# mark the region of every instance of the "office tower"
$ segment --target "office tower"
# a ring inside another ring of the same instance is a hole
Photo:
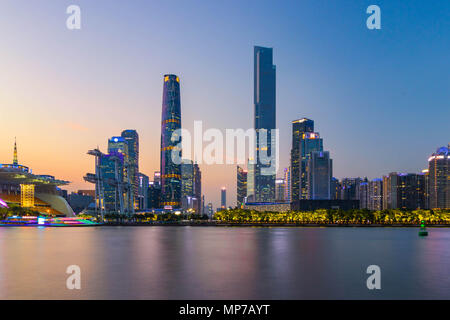
[[[136,199],[137,199],[138,207],[140,210],[146,210],[148,207],[148,195],[149,181],[149,177],[146,175],[142,173],[138,173],[138,182],[139,180],[138,189],[138,195]]]
[[[275,180],[275,201],[280,202],[284,202],[285,200],[285,191],[286,187],[285,180],[281,178]]]
[[[285,191],[284,198],[286,202],[291,202],[291,168],[289,167],[284,169],[284,175],[285,187]]]
[[[104,196],[104,208],[106,212],[111,212],[125,214],[121,212],[124,205],[123,190],[121,190],[121,186],[123,183],[124,176],[123,178],[124,155],[122,152],[112,151],[108,154],[101,154],[99,161],[99,169],[102,180],[102,184],[103,190],[99,190],[98,193],[102,192]]]
[[[161,186],[161,175],[160,171],[156,171],[155,170],[154,175],[153,181],[155,185],[157,185]]]
[[[253,158],[249,158],[247,168],[248,166],[247,181],[247,202],[254,202],[255,200],[255,169],[256,165],[253,163],[254,159]]]
[[[183,158],[181,165],[181,195],[182,197],[193,196],[194,182],[194,166],[192,160],[184,159]]]
[[[315,200],[331,199],[331,190],[332,168],[332,159],[330,159],[329,151],[313,151],[308,161],[308,191],[309,189],[308,199]]]
[[[224,187],[222,187],[221,192],[221,208],[224,209],[226,208],[226,188]]]
[[[129,166],[128,170],[132,186],[135,206],[136,208],[138,205],[139,183],[139,137],[137,131],[129,129],[130,130],[123,130],[120,137],[124,138],[128,145],[128,150]]]
[[[256,146],[254,178],[254,189],[255,200],[261,202],[270,202],[274,200],[275,196],[275,186],[276,164],[272,162],[276,160],[275,132],[276,126],[276,68],[273,64],[273,49],[256,46],[254,48],[254,125],[256,133]],[[267,133],[264,140],[263,130]],[[268,164],[268,157],[273,158]],[[260,156],[265,153],[265,159]]]
[[[298,120],[292,121],[292,138],[291,161],[291,201],[309,199],[310,192],[308,182],[308,163],[312,152],[316,151],[320,152],[323,151],[323,141],[320,137],[319,133],[314,132],[314,121],[306,118],[303,118]]]
[[[157,209],[161,208],[161,188],[160,184],[153,181],[152,180],[149,184],[147,200],[148,201],[147,208],[150,209]]]
[[[193,195],[196,200],[196,203],[194,207],[196,214],[202,215],[203,213],[203,207],[202,188],[202,181],[201,183],[202,176],[201,171],[197,163],[194,163],[193,168]]]
[[[340,200],[341,198],[341,186],[340,182],[337,178],[333,177],[331,181],[331,200]]]
[[[378,211],[383,209],[383,180],[381,179],[375,179],[369,182],[369,200],[368,209]]]
[[[168,209],[177,208],[181,206],[181,167],[180,163],[175,163],[172,159],[172,152],[177,153],[181,161],[181,138],[180,134],[181,124],[180,88],[179,78],[175,75],[164,75],[162,112],[161,133],[161,157],[160,161],[161,183],[161,194],[162,206]]]
[[[343,178],[341,182],[341,192],[340,199],[345,200],[359,200],[358,187],[362,180],[362,179],[358,177],[356,178]]]
[[[428,158],[429,186],[429,209],[450,209],[450,170],[449,172],[450,162],[449,153],[450,145],[447,147],[441,147]]]
[[[404,209],[406,210],[425,209],[425,197],[426,193],[425,184],[425,177],[423,174],[401,173],[390,173],[389,176],[383,178],[383,200],[387,202],[383,206],[384,209]]]
[[[245,203],[245,199],[247,196],[247,176],[248,174],[246,170],[239,166],[237,166],[237,207],[239,208]]]
[[[360,201],[360,209],[368,209],[369,207],[369,183],[367,178],[365,178],[357,187],[358,198]]]

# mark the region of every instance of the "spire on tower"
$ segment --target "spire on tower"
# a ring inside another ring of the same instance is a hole
[[[16,137],[15,136],[14,149],[13,164],[14,165],[18,165],[17,149],[16,141]]]

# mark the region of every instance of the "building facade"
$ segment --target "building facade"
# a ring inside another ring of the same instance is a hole
[[[254,173],[254,196],[256,201],[267,202],[273,201],[275,197],[275,187],[276,165],[273,161],[276,161],[275,131],[276,127],[276,68],[273,64],[273,49],[256,46],[254,48],[254,126],[256,133],[255,168]],[[264,157],[260,156],[263,154],[267,155]]]
[[[450,144],[449,147],[444,147],[440,148],[428,158],[429,196],[429,207],[432,209],[450,209],[450,174],[449,169],[450,165],[449,150]]]
[[[291,161],[291,200],[293,201],[303,199],[309,199],[310,192],[308,182],[308,162],[313,151],[323,151],[323,141],[320,137],[319,133],[314,132],[314,121],[306,118],[300,119],[292,122],[292,138]]]
[[[332,168],[332,159],[330,159],[329,151],[314,151],[310,153],[310,157],[308,160],[308,199],[315,200],[331,200],[331,190]]]
[[[237,202],[236,204],[239,209],[245,202],[246,196],[247,198],[247,176],[248,174],[246,170],[239,166],[237,166]]]
[[[181,135],[180,131],[181,127],[180,83],[179,77],[173,74],[164,76],[162,111],[161,132],[161,157],[160,161],[161,183],[161,205],[165,208],[179,208],[181,205],[181,149]],[[172,152],[178,152],[180,163],[175,163],[172,159]]]
[[[140,205],[138,200],[140,179],[139,176],[139,137],[137,131],[129,129],[122,131],[121,136],[127,142],[128,148],[128,158],[129,166],[128,171],[130,176],[130,180],[132,185],[134,200],[134,204],[136,208]]]

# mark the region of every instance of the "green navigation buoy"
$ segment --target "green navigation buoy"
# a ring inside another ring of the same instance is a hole
[[[419,236],[428,236],[428,231],[426,229],[424,221],[422,219],[419,232]]]

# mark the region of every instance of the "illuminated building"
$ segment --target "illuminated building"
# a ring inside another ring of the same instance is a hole
[[[383,177],[383,209],[403,209],[408,210],[425,209],[426,205],[426,200],[425,202],[426,194],[425,177],[423,174],[403,173],[390,173],[389,176]]]
[[[140,183],[139,178],[139,136],[136,130],[123,130],[120,136],[126,140],[128,147],[129,169],[130,180],[132,185],[133,191],[133,196],[135,203],[135,207],[139,206],[138,205],[139,183]]]
[[[285,180],[283,179],[276,179],[275,182],[275,201],[278,202],[284,202],[285,200],[285,191],[286,187]]]
[[[67,185],[69,181],[59,180],[50,175],[39,175],[33,174],[31,169],[18,163],[18,159],[17,144],[15,140],[14,145],[13,159],[12,164],[0,164],[0,205],[4,207],[19,206],[29,208],[37,211],[45,215],[64,216],[73,216],[74,212],[65,199],[59,195],[58,186]]]
[[[329,151],[314,151],[310,153],[310,157],[308,160],[308,199],[315,200],[331,200],[331,190],[332,168],[332,159],[330,159]]]
[[[159,209],[161,208],[160,204],[161,196],[161,188],[160,184],[153,181],[149,183],[148,194],[148,200],[147,209]]]
[[[357,186],[358,198],[360,202],[360,208],[363,209],[368,209],[369,207],[369,183],[367,178],[366,178],[358,185]]]
[[[337,200],[341,199],[341,186],[340,182],[337,178],[333,177],[331,181],[331,199],[333,200]]]
[[[449,151],[450,145],[447,147],[441,147],[428,158],[429,190],[429,205],[430,209],[450,209],[450,173],[449,168],[450,164]]]
[[[273,49],[256,46],[254,48],[254,123],[256,134],[256,142],[255,167],[253,172],[254,176],[254,196],[256,201],[267,202],[273,201],[275,197],[275,184],[276,166],[273,162],[276,157],[274,157],[276,151],[275,142],[275,132],[271,130],[276,129],[276,68],[273,64]],[[267,156],[273,158],[272,163],[268,163],[262,159],[259,151],[266,152]],[[263,137],[262,130],[265,130],[267,140],[263,142]]]
[[[149,177],[146,175],[142,173],[138,173],[139,184],[138,187],[138,198],[137,196],[138,202],[138,208],[141,210],[146,210],[148,207],[148,195],[149,181]]]
[[[160,187],[161,183],[161,176],[160,171],[155,171],[154,174],[154,181],[153,179],[154,184],[158,184]]]
[[[204,197],[202,197],[202,176],[200,168],[197,163],[194,163],[193,170],[193,194],[196,201],[194,205],[194,207],[196,214],[198,214],[202,215],[204,210],[203,211],[204,203]]]
[[[289,167],[284,169],[284,173],[285,189],[284,200],[290,202],[291,200],[291,168]]]
[[[314,132],[314,121],[306,118],[303,118],[298,120],[292,121],[292,138],[291,161],[291,200],[309,199],[310,192],[308,182],[308,164],[312,152],[316,151],[320,152],[323,151],[323,141],[320,137],[319,133]]]
[[[95,156],[95,173],[87,173],[83,180],[95,184],[95,209],[96,213],[100,213],[103,217],[106,212],[117,213],[124,215],[132,215],[134,212],[134,206],[132,185],[126,170],[129,165],[126,160],[128,144],[122,137],[114,137],[109,140],[108,146],[109,154],[103,154],[99,149],[89,150],[87,154]]]
[[[181,160],[181,148],[177,146],[181,143],[181,138],[179,130],[181,130],[181,117],[180,94],[180,87],[179,78],[175,75],[164,75],[162,111],[161,134],[161,157],[160,161],[161,183],[161,205],[165,208],[169,209],[173,208],[177,208],[181,206],[181,165],[172,161],[172,152],[179,152],[179,157]]]
[[[182,197],[193,196],[194,180],[194,169],[193,160],[183,159],[181,165],[181,193]]]
[[[345,200],[359,200],[358,185],[362,182],[362,178],[356,177],[358,178],[343,178],[341,182],[341,192],[340,199]]]
[[[242,206],[244,204],[246,196],[247,196],[247,176],[248,174],[246,170],[239,166],[237,166],[237,206],[238,208]]]
[[[369,198],[368,209],[378,211],[383,209],[383,183],[382,179],[375,179],[369,182]]]
[[[221,208],[224,209],[226,208],[226,188],[224,187],[222,187],[221,192]]]
[[[249,158],[247,168],[248,166],[247,181],[247,192],[246,197],[247,195],[247,201],[253,202],[255,198],[255,169],[256,165],[254,163],[253,164],[254,160],[253,158]]]

